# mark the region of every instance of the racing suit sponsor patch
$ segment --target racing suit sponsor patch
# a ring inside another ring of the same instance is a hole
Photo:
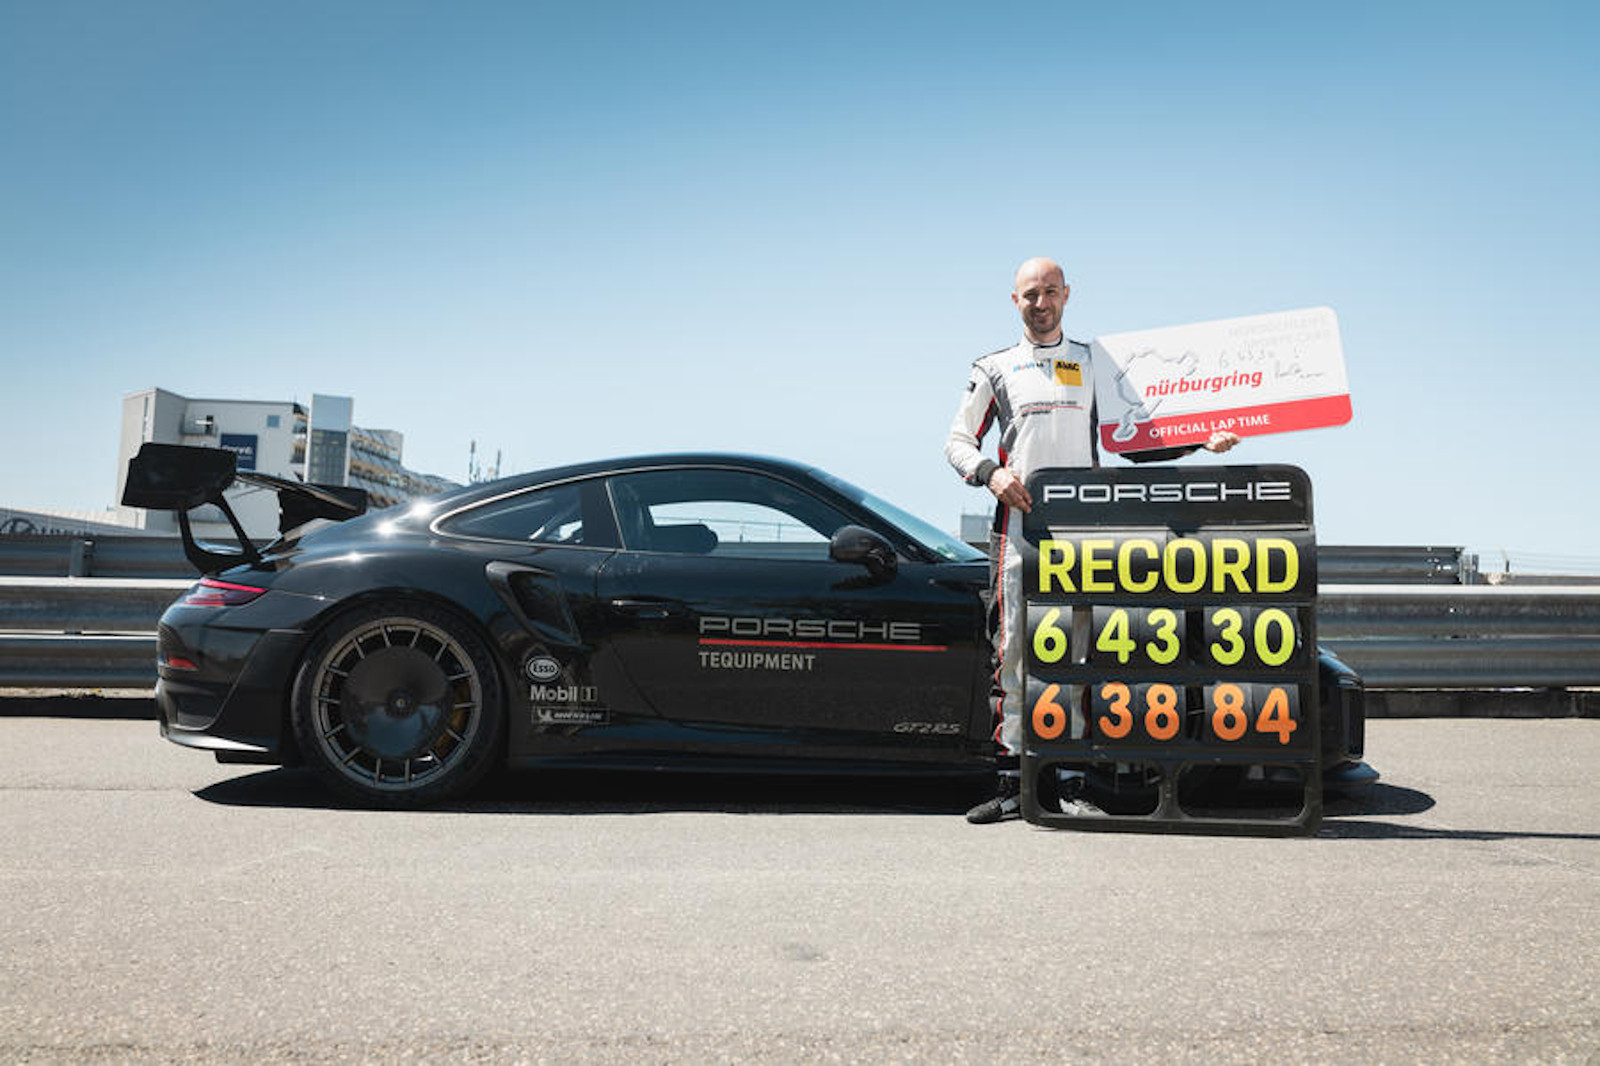
[[[1081,387],[1083,383],[1081,366],[1079,362],[1058,359],[1053,361],[1055,384]]]

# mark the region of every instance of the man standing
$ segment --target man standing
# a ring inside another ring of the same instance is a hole
[[[1058,264],[1043,257],[1025,261],[1016,273],[1011,298],[1020,313],[1024,336],[1017,345],[977,359],[946,443],[946,458],[969,484],[986,486],[997,500],[995,523],[991,535],[991,580],[990,631],[997,664],[993,694],[997,723],[995,739],[1001,749],[997,795],[967,812],[973,823],[997,822],[1020,811],[1019,757],[1023,741],[1021,721],[1026,654],[1024,645],[1025,603],[1022,591],[1022,517],[1033,505],[1024,483],[1033,471],[1047,467],[1092,467],[1098,465],[1093,365],[1089,345],[1064,339],[1060,321],[1071,291]],[[1174,448],[1128,456],[1136,462],[1166,461],[1191,452],[1194,448]],[[999,423],[998,461],[984,457],[979,447],[990,426]],[[1239,441],[1232,433],[1217,433],[1203,446],[1212,452],[1225,452]],[[1074,617],[1072,641],[1076,647],[1087,637],[1087,618]]]

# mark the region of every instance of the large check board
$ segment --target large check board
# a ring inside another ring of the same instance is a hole
[[[1317,578],[1310,478],[1288,465],[1043,470],[1028,480],[1034,510],[1024,518],[1027,672],[1025,691],[1024,812],[1035,823],[1074,828],[1273,833],[1310,833],[1321,818],[1320,737],[1315,609]],[[1230,812],[1187,802],[1197,781],[1283,777],[1296,781],[1298,806],[1284,813]],[[1063,816],[1046,786],[1058,768],[1084,772],[1098,801],[1125,787],[1134,794],[1132,814],[1107,801],[1104,816]]]

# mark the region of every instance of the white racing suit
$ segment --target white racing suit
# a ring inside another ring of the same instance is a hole
[[[967,388],[952,424],[945,450],[947,459],[970,485],[985,486],[997,466],[1004,465],[1024,483],[1033,472],[1044,467],[1091,467],[1098,464],[1095,425],[1093,366],[1088,345],[1066,340],[1040,347],[1025,339],[1020,344],[979,358],[973,365]],[[1025,606],[1022,585],[1022,513],[999,503],[990,540],[992,596],[989,613],[996,668],[992,694],[997,722],[995,738],[1007,756],[1021,753],[1023,742],[1021,722],[1025,668]],[[979,446],[991,426],[999,424],[998,463],[984,457]],[[1074,631],[1072,648],[1081,648],[1084,635]],[[1078,715],[1077,700],[1070,700],[1073,715]]]
[[[1024,483],[1035,470],[1051,467],[1093,467],[1098,465],[1093,367],[1089,345],[1069,340],[1040,346],[1025,339],[1016,346],[986,355],[974,363],[966,390],[949,433],[945,451],[947,459],[970,485],[985,486],[997,466],[1004,465]],[[1007,756],[1019,755],[1023,747],[1022,722],[1026,662],[1025,605],[1022,583],[1022,513],[999,504],[990,540],[992,596],[989,613],[996,668],[992,690],[997,726],[994,737]],[[1089,620],[1087,611],[1074,611],[1070,641],[1073,657],[1080,657],[1088,639]],[[1073,718],[1070,735],[1082,736],[1080,686],[1071,686],[1067,705]],[[979,447],[990,426],[999,424],[998,463],[984,457]],[[1188,453],[1192,448],[1178,448],[1127,456],[1135,461],[1163,461]]]

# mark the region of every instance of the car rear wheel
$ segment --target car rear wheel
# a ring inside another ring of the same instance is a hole
[[[436,803],[465,793],[489,770],[498,751],[504,716],[500,677],[482,640],[454,614],[429,604],[395,601],[374,604],[338,618],[314,640],[299,671],[292,704],[296,739],[309,764],[338,792],[367,804],[407,807]]]

